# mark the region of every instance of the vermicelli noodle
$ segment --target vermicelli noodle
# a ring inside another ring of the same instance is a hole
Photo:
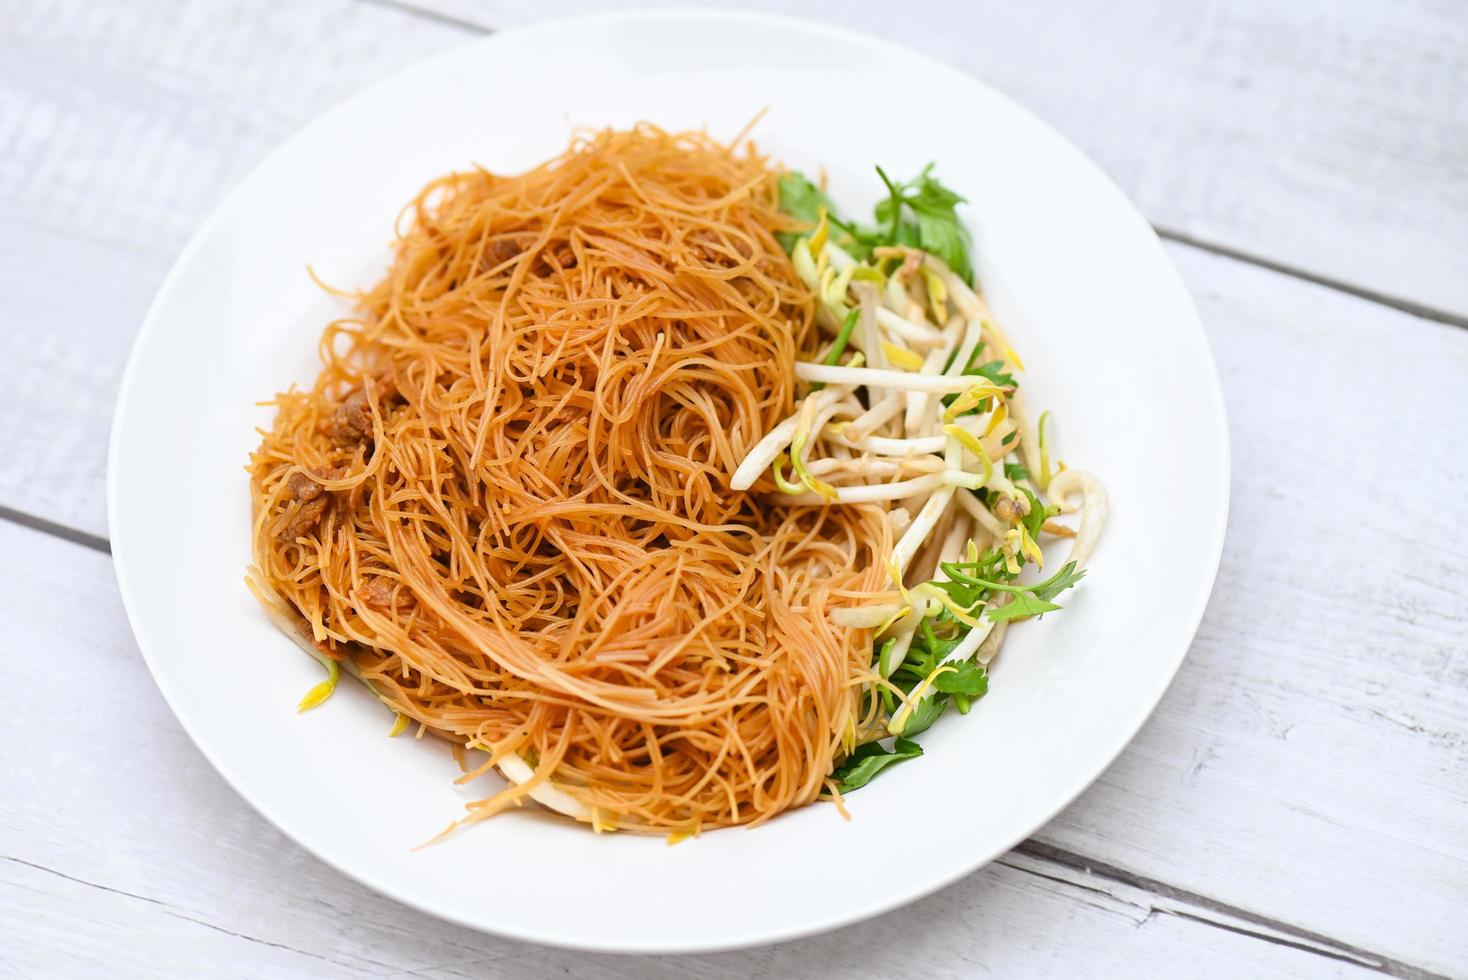
[[[644,127],[579,137],[563,155],[518,177],[458,172],[430,183],[404,213],[389,274],[357,299],[360,315],[329,325],[320,341],[324,367],[312,387],[277,396],[278,414],[250,463],[254,514],[252,586],[269,608],[296,624],[320,653],[350,668],[411,725],[493,755],[470,756],[471,775],[501,764],[527,766],[533,774],[471,805],[467,820],[481,819],[550,786],[572,804],[560,807],[597,826],[668,832],[756,822],[816,798],[856,727],[862,685],[871,672],[872,630],[833,625],[828,613],[885,591],[892,541],[885,503],[832,507],[771,505],[767,477],[747,493],[730,490],[730,473],[795,404],[795,360],[817,349],[814,300],[773,235],[792,222],[779,212],[775,171],[755,151]]]

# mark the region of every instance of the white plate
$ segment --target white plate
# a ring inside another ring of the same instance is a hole
[[[305,128],[257,168],[206,223],[180,257],[150,310],[122,384],[110,452],[110,520],[117,577],[140,647],[169,704],[210,761],[267,819],[333,866],[390,896],[445,918],[504,935],[571,947],[629,951],[695,951],[768,942],[831,928],[902,905],[970,872],[1033,832],[1094,779],[1133,736],[1175,673],[1204,609],[1221,551],[1229,481],[1225,415],[1211,356],[1193,305],[1146,222],[1080,152],[1024,110],[966,75],[884,42],[809,23],[733,13],[641,13],[555,22],[496,35],[437,57],[367,91]],[[456,767],[440,744],[385,737],[392,716],[351,683],[322,709],[297,717],[294,704],[322,670],[269,624],[242,584],[249,551],[246,460],[270,414],[253,403],[314,374],[317,334],[342,308],[307,279],[308,261],[327,282],[369,284],[381,274],[397,209],[431,176],[472,163],[512,172],[560,152],[573,124],[702,127],[729,139],[763,106],[771,109],[756,131],[760,145],[794,167],[828,170],[835,199],[850,214],[866,210],[878,194],[873,164],[903,176],[936,159],[942,179],[969,196],[979,273],[998,315],[1027,361],[1030,404],[1053,409],[1061,457],[1100,473],[1110,488],[1112,515],[1086,583],[1065,599],[1066,612],[1013,630],[986,696],[968,717],[947,716],[923,738],[926,757],[893,769],[850,799],[850,823],[824,804],[788,814],[757,830],[723,830],[671,848],[660,838],[604,835],[533,812],[509,813],[415,852],[487,787],[455,788]]]

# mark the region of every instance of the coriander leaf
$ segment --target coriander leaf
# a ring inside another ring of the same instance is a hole
[[[1016,387],[1016,381],[1012,375],[1003,371],[1003,360],[992,360],[976,367],[971,366],[965,370],[964,374],[984,377],[995,385],[1003,387]]]
[[[988,684],[987,672],[983,666],[973,661],[966,661],[956,666],[956,670],[939,673],[933,680],[933,687],[941,692],[973,698],[981,697],[987,692]]]
[[[1078,583],[1085,575],[1085,570],[1076,571],[1076,562],[1069,562],[1058,572],[1050,578],[1034,586],[1031,591],[1036,597],[1043,601],[1049,601],[1062,592]]]
[[[971,240],[968,232],[956,215],[956,206],[966,199],[949,189],[930,174],[934,166],[930,163],[916,179],[908,184],[903,200],[917,217],[919,236],[919,247],[939,257],[965,282],[972,283],[972,272],[968,256]]]
[[[829,214],[835,211],[824,191],[798,171],[788,171],[780,176],[777,183],[778,198],[780,210],[798,220],[814,225],[819,221],[821,208],[825,208]],[[792,249],[801,235],[795,232],[778,232],[775,237],[788,254]]]
[[[909,182],[909,186],[916,187],[921,201],[931,206],[952,208],[961,203],[966,203],[966,198],[947,188],[931,175],[936,165],[930,162],[914,180]]]
[[[917,218],[917,247],[941,259],[966,281],[972,278],[967,255],[967,234],[955,215],[914,208]]]
[[[911,694],[923,680],[931,675],[943,664],[969,631],[969,627],[960,625],[949,619],[948,624],[959,626],[958,632],[950,638],[934,638],[931,644],[915,639],[904,662],[892,673],[891,679],[904,693]],[[934,681],[937,690],[947,692],[937,681],[949,678],[949,672],[945,671]]]
[[[841,792],[849,792],[864,786],[883,769],[892,764],[923,755],[921,747],[910,739],[899,736],[890,750],[886,749],[878,742],[868,743],[857,748],[833,771],[832,776]]]
[[[911,713],[904,726],[903,735],[909,737],[919,734],[931,727],[945,711],[949,701],[948,695],[939,693],[924,698]]]
[[[926,678],[959,642],[959,638],[940,638],[935,635],[930,639],[915,637],[908,650],[907,655],[899,669],[915,681]],[[929,626],[928,633],[933,632]],[[925,618],[924,625],[928,622]]]
[[[1027,469],[1024,465],[1016,463],[1006,463],[1004,466],[1004,472],[1007,478],[1013,481],[1018,481],[1027,480],[1030,475]]]
[[[990,588],[1004,587],[995,581],[1000,578],[1014,578],[1005,568],[1006,556],[1000,548],[994,547],[985,552],[975,561],[943,562],[940,566],[950,578],[970,584],[977,584]]]
[[[1020,619],[1042,614],[1046,612],[1061,609],[1059,605],[1036,597],[1027,592],[1012,593],[1011,601],[1005,605],[996,607],[990,606],[985,612],[991,622]]]
[[[931,585],[945,592],[957,604],[966,608],[970,607],[976,603],[980,597],[978,589],[982,589],[982,584],[966,576],[951,576],[958,581],[932,581]]]
[[[904,694],[910,694],[936,667],[939,662],[939,657],[931,652],[924,650],[914,654],[910,649],[909,656],[893,673],[890,678]]]
[[[813,183],[798,171],[788,171],[779,177],[778,184],[779,206],[782,211],[800,220],[814,223],[820,220],[820,208],[825,207],[829,213],[833,208],[829,199],[819,186]]]
[[[886,174],[881,167],[877,165],[876,172],[887,188],[889,195],[887,199],[878,203],[873,212],[878,225],[888,224],[888,238],[895,242],[899,237],[902,200],[902,185],[895,184]]]
[[[870,259],[873,248],[887,242],[887,235],[880,229],[863,227],[856,224],[843,221],[828,211],[828,219],[837,233],[835,240],[852,258],[860,262]]]
[[[969,233],[956,214],[957,205],[965,202],[964,198],[948,188],[932,176],[933,165],[929,164],[915,179],[901,184],[893,182],[881,167],[876,168],[889,194],[875,206],[874,215],[877,227],[868,232],[867,246],[881,244],[917,247],[941,259],[966,282],[972,284],[972,270],[968,254],[972,243]]]
[[[1022,522],[1031,539],[1038,542],[1042,526],[1047,517],[1047,510],[1040,502],[1037,497],[1026,488],[1022,486],[1018,487],[1028,500],[1030,510],[1022,517]]]
[[[944,588],[957,601],[962,601],[948,586],[958,585],[967,586],[970,590],[977,589],[983,589],[985,585],[984,581],[968,574],[961,570],[963,566],[957,563],[942,562],[939,567],[941,571],[952,580],[948,583],[933,582],[940,588]],[[965,604],[971,606],[977,597],[975,592],[972,599]]]

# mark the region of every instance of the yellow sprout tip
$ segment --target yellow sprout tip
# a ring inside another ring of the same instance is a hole
[[[993,474],[993,466],[988,454],[980,441],[968,431],[955,424],[944,424],[943,429],[944,433],[957,441],[961,446],[979,459],[983,467],[983,471],[978,480],[981,486],[989,481]]]
[[[925,366],[924,358],[916,352],[884,340],[881,344],[881,348],[888,362],[895,366],[908,371],[919,371]]]
[[[931,269],[924,267],[923,271],[931,310],[937,323],[941,324],[947,321],[947,307],[948,291],[945,283],[941,277]]]
[[[311,688],[298,704],[298,713],[303,713],[317,707],[328,699],[333,693],[340,674],[340,669],[335,659],[327,659],[327,667],[328,677]]]
[[[1007,402],[1001,401],[996,409],[991,413],[989,421],[983,433],[984,438],[988,436],[1003,422],[1008,418],[1008,411]]]
[[[810,237],[809,247],[812,253],[817,255],[822,253],[829,236],[829,224],[827,211],[825,207],[821,207],[819,211],[820,217],[819,223]]]

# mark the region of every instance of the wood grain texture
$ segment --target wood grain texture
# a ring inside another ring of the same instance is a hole
[[[1104,167],[1157,226],[1352,285],[1468,315],[1468,221],[1468,100],[1461,97],[1468,88],[1468,10],[1450,0],[1261,0],[1158,3],[1147,0],[1045,0],[1017,3],[935,0],[895,3],[808,0],[795,8],[781,0],[747,0],[738,7],[790,13],[887,37],[962,68],[1017,99],[1059,128]],[[393,0],[489,29],[555,16],[628,7],[684,5],[671,0]]]
[[[1038,111],[1096,158],[1156,222],[1171,229],[1461,314],[1468,311],[1468,224],[1468,124],[1468,60],[1453,56],[1468,40],[1468,14],[1452,3],[1314,0],[1309,3],[1069,3],[977,4],[930,0],[925,18],[900,5],[814,0],[803,11],[911,44],[985,78]],[[387,6],[336,0],[281,4],[268,0],[114,5],[18,0],[0,22],[0,205],[0,381],[13,396],[0,404],[0,503],[94,533],[105,533],[105,440],[120,367],[152,294],[182,243],[229,186],[277,142],[332,103],[393,68],[472,37],[470,31]],[[422,5],[491,27],[583,8],[590,0],[422,0]]]
[[[463,32],[394,10],[340,0],[109,4],[24,0],[7,4],[0,25],[0,280],[0,484],[0,503],[96,534],[105,534],[105,455],[111,415],[123,363],[153,294],[183,243],[231,185],[289,133],[333,104],[394,69],[465,38]]]
[[[1468,401],[1460,397],[1468,366],[1468,332],[1423,322],[1351,297],[1174,245],[1170,251],[1198,299],[1218,353],[1231,413],[1235,456],[1234,509],[1216,595],[1178,680],[1133,745],[1092,789],[1037,836],[1040,841],[1112,866],[1125,876],[1156,880],[1332,940],[1327,948],[1455,976],[1468,970],[1468,948],[1458,924],[1468,917],[1468,775],[1462,721],[1468,714],[1468,674],[1464,670],[1468,529],[1443,515],[1468,487],[1468,465],[1448,448],[1468,441]],[[125,690],[152,709],[111,697],[88,724],[129,732],[138,717],[169,727],[114,610],[103,557],[86,552],[91,585],[79,591],[73,567],[18,551],[21,567],[56,568],[55,609],[23,593],[3,616],[44,617],[20,642],[39,646],[48,627],[86,630],[81,646],[107,651],[108,674],[80,669],[101,691]],[[181,741],[179,763],[136,773],[135,801],[150,807],[141,822],[118,825],[115,836],[145,860],[177,831],[155,827],[157,799],[187,822],[226,804],[187,796],[188,786],[213,778]],[[26,858],[62,871],[107,865],[96,853],[57,867],[44,855]],[[273,869],[274,887],[288,888],[305,863]],[[272,914],[262,913],[241,930],[269,931]],[[88,609],[77,624],[64,623],[63,608]],[[90,729],[80,737],[100,747],[111,743]],[[212,922],[230,923],[228,909],[217,907]]]
[[[1468,331],[1417,321],[1391,310],[1212,256],[1171,249],[1199,304],[1219,362],[1230,415],[1234,476],[1229,533],[1211,604],[1182,671],[1147,727],[1105,777],[1040,835],[1043,839],[1331,935],[1455,975],[1468,968],[1468,793],[1468,526],[1460,519],[1468,488],[1468,459],[1451,447],[1468,446]]]
[[[46,691],[75,693],[12,700],[7,709],[0,762],[0,883],[0,975],[85,977],[222,976],[526,977],[725,978],[756,976],[864,977],[998,975],[1040,977],[1167,975],[1184,962],[1199,977],[1359,977],[1379,975],[1377,961],[1287,937],[1197,904],[1091,876],[1043,858],[1016,853],[922,902],[870,922],[809,939],[737,953],[661,958],[605,956],[557,951],[487,936],[441,922],[381,897],[320,864],[259,817],[216,775],[178,726],[149,678],[130,637],[106,556],[12,525],[0,524],[0,579],[14,584],[0,595],[8,650],[46,651],[31,682]]]
[[[1215,597],[1179,679],[1133,745],[1094,787],[1039,835],[1039,841],[1111,866],[1116,875],[1089,880],[1060,863],[1017,854],[923,903],[864,927],[751,953],[654,961],[581,957],[489,939],[408,912],[325,869],[252,814],[194,751],[151,686],[123,622],[105,556],[0,523],[0,652],[46,656],[39,696],[12,699],[0,762],[0,975],[319,974],[708,976],[997,972],[1052,976],[1193,972],[1211,975],[1351,973],[1353,956],[1394,973],[1468,973],[1468,528],[1459,519],[1468,491],[1468,333],[1178,245],[1170,246],[1209,326],[1230,407],[1235,467],[1231,529]],[[106,433],[119,372],[141,314],[177,249],[225,188],[289,131],[381,72],[468,37],[463,30],[383,6],[332,1],[109,6],[24,0],[0,18],[0,377],[0,503],[102,535]],[[845,3],[834,18],[886,33],[969,69],[1033,106],[1105,164],[1159,224],[1449,309],[1465,310],[1465,144],[1461,7],[1353,2],[1346,4],[987,4],[961,10],[966,30],[935,31],[898,7]],[[1327,937],[1325,957],[1226,931],[1260,931],[1259,916]],[[434,4],[456,15],[498,25],[520,16],[509,2]],[[1207,898],[1169,900],[1146,880]],[[1220,901],[1252,913],[1237,923],[1213,909]]]

